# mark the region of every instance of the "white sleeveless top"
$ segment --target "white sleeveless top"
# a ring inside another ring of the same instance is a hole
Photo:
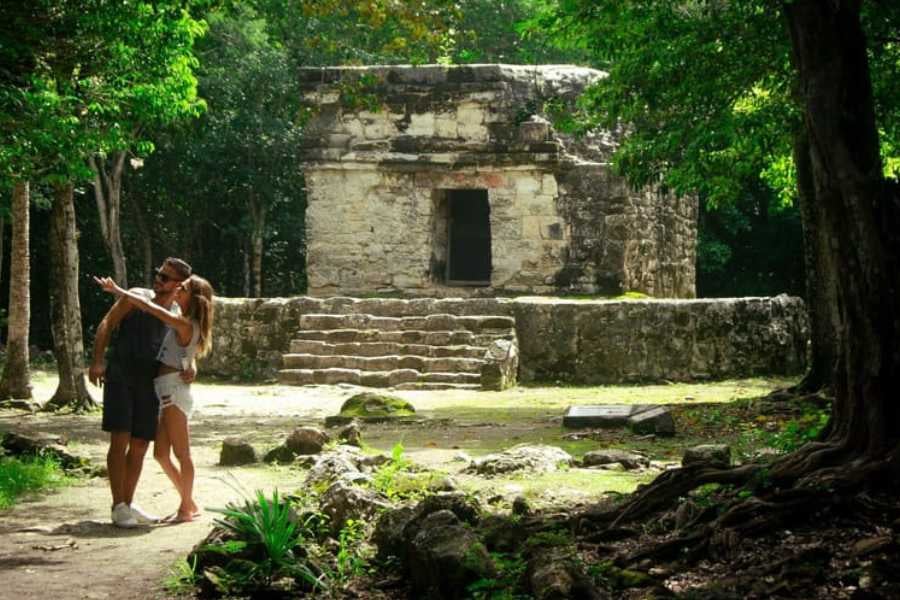
[[[193,320],[192,325],[193,334],[190,341],[187,346],[180,346],[177,335],[172,327],[167,327],[166,333],[159,350],[156,360],[163,364],[178,370],[185,370],[189,367],[197,353],[197,347],[199,342],[200,332],[198,323]]]

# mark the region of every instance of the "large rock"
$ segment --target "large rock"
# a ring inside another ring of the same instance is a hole
[[[359,425],[355,422],[350,422],[346,427],[342,428],[338,434],[338,439],[341,443],[357,447],[362,447],[361,432]]]
[[[685,449],[682,460],[682,467],[701,466],[719,468],[728,468],[731,464],[731,450],[730,446],[723,444],[707,444]]]
[[[632,431],[639,434],[654,434],[664,436],[670,436],[675,434],[675,427],[673,418],[667,407],[659,406],[638,413],[629,417],[628,424]]]
[[[516,385],[517,379],[519,352],[517,343],[513,340],[500,339],[492,342],[487,351],[484,358],[485,362],[481,368],[481,388],[488,390],[501,391]]]
[[[533,446],[525,445],[518,445],[499,453],[490,454],[475,460],[463,471],[486,476],[498,475],[517,471],[550,472],[556,471],[562,466],[572,465],[573,457],[559,447],[540,445]]]
[[[485,547],[472,530],[460,521],[454,513],[448,510],[441,510],[425,517],[410,544],[408,555],[408,566],[414,597],[442,600],[455,600],[467,597],[467,587],[476,580],[496,577],[497,570]]]
[[[24,435],[10,432],[3,435],[0,445],[7,455],[18,457],[41,456],[50,457],[60,464],[62,470],[94,475],[99,474],[98,468],[93,467],[89,458],[72,453],[66,446],[67,441],[63,436],[45,435]]]
[[[612,449],[602,449],[588,452],[583,456],[581,463],[583,467],[590,467],[607,465],[612,464],[620,464],[627,470],[632,470],[650,466],[650,460],[643,455],[622,450]]]
[[[567,600],[571,599],[598,600],[609,597],[594,586],[590,577],[585,574],[572,550],[564,548],[556,548],[534,553],[529,561],[526,574],[531,588],[533,597],[537,600]]]
[[[228,438],[223,441],[220,453],[219,466],[237,466],[256,463],[258,460],[257,454],[253,446],[244,440],[239,438]]]
[[[330,439],[328,435],[319,429],[311,427],[298,427],[290,434],[285,443],[286,447],[296,455],[303,455],[318,454]]]
[[[353,479],[363,475],[366,469],[364,456],[356,447],[341,445],[328,452],[317,456],[307,475],[305,483],[308,486],[326,483],[331,483],[340,479]]]
[[[348,520],[357,520],[370,517],[379,510],[388,509],[392,506],[386,497],[371,489],[359,487],[340,480],[332,484],[323,494],[320,500],[320,509],[322,513],[329,517],[332,534],[337,535],[346,524]]]
[[[477,525],[481,516],[481,509],[477,501],[463,492],[440,492],[426,497],[413,508],[406,507],[383,513],[378,519],[372,541],[378,548],[379,557],[396,556],[405,562],[408,548],[426,518],[437,512],[448,511],[454,514],[460,521],[469,525]]]
[[[415,408],[408,402],[399,397],[384,393],[362,392],[351,397],[344,402],[338,415],[326,417],[325,423],[327,427],[348,425],[355,420],[366,422],[380,422],[398,419],[406,419],[415,416]]]

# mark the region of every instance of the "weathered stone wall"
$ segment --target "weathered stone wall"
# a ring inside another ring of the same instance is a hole
[[[598,132],[577,140],[556,131],[541,116],[545,101],[568,102],[604,73],[579,67],[484,65],[450,67],[432,65],[420,67],[360,67],[301,70],[305,99],[316,111],[306,130],[304,163],[307,185],[308,290],[315,296],[397,293],[406,296],[436,296],[582,293],[615,295],[631,289],[659,297],[694,297],[697,199],[664,198],[652,189],[634,190],[612,172],[607,160],[617,144],[615,132]],[[491,284],[484,287],[450,287],[445,284],[446,221],[441,212],[442,193],[460,189],[486,189],[490,211]]]
[[[384,316],[409,316],[442,313],[462,315],[514,315],[520,348],[519,367],[520,381],[562,381],[572,383],[603,383],[730,378],[770,374],[800,374],[805,367],[808,331],[804,305],[799,298],[780,296],[772,298],[754,298],[695,300],[586,301],[538,299],[421,299],[401,300],[334,298],[217,299],[213,353],[200,364],[203,372],[227,377],[262,378],[274,375],[303,314],[357,313]]]

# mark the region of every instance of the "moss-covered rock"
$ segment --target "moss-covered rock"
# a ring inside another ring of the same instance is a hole
[[[415,415],[415,408],[407,401],[395,396],[372,392],[364,392],[355,395],[345,401],[340,410],[340,417],[374,418],[407,417]]]

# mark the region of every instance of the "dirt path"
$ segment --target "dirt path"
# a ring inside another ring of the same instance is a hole
[[[170,566],[209,532],[214,514],[206,510],[197,522],[172,526],[149,526],[126,531],[109,525],[109,487],[105,478],[95,478],[25,501],[0,514],[0,598],[30,599],[35,598],[81,599],[126,598],[167,598],[162,583]],[[222,468],[217,465],[221,440],[230,435],[243,435],[263,446],[299,423],[317,421],[322,410],[336,411],[348,391],[335,388],[280,393],[268,387],[264,397],[243,386],[197,386],[196,392],[198,409],[192,424],[193,452],[197,471],[196,498],[202,508],[219,507],[240,498],[237,485],[247,490],[278,488],[288,490],[300,487],[300,475],[295,471],[265,467]],[[12,411],[0,411],[0,430],[65,434],[71,447],[101,465],[105,460],[106,436],[99,428],[99,414],[84,416],[34,416]],[[178,505],[174,490],[155,462],[148,456],[135,499],[149,512],[168,515]],[[39,388],[35,397],[42,398]]]
[[[162,583],[171,565],[186,554],[210,529],[214,514],[206,510],[197,522],[175,526],[154,526],[125,531],[109,525],[109,489],[105,478],[98,478],[24,501],[0,516],[0,598],[35,599],[167,598]],[[430,466],[452,470],[453,458],[461,449],[476,454],[524,441],[560,443],[560,417],[565,406],[576,403],[713,401],[756,395],[783,383],[771,380],[748,380],[700,386],[649,386],[638,388],[519,388],[505,392],[406,392],[398,394],[412,401],[420,413],[434,418],[433,424],[400,429],[375,426],[365,428],[364,439],[371,446],[388,451],[398,441],[404,442],[409,458]],[[302,472],[264,466],[230,469],[217,466],[222,439],[235,434],[244,437],[260,451],[277,444],[298,424],[320,425],[324,416],[337,413],[342,402],[360,389],[340,386],[293,387],[195,384],[196,411],[192,423],[193,454],[197,470],[196,497],[202,509],[220,507],[241,497],[234,484],[250,492],[256,489],[292,491],[302,485]],[[103,465],[108,437],[99,429],[100,413],[86,416],[29,414],[0,410],[0,431],[65,434],[72,449]],[[148,457],[135,499],[149,512],[168,515],[177,505],[176,494],[155,461]],[[33,380],[36,400],[49,398],[56,386],[54,377],[39,373]],[[588,487],[583,479],[576,483],[586,495],[610,488],[608,479]],[[544,484],[551,495],[572,482],[550,478]],[[623,491],[634,488],[638,480],[627,474],[619,476]],[[533,482],[514,481],[504,484],[514,492]]]

